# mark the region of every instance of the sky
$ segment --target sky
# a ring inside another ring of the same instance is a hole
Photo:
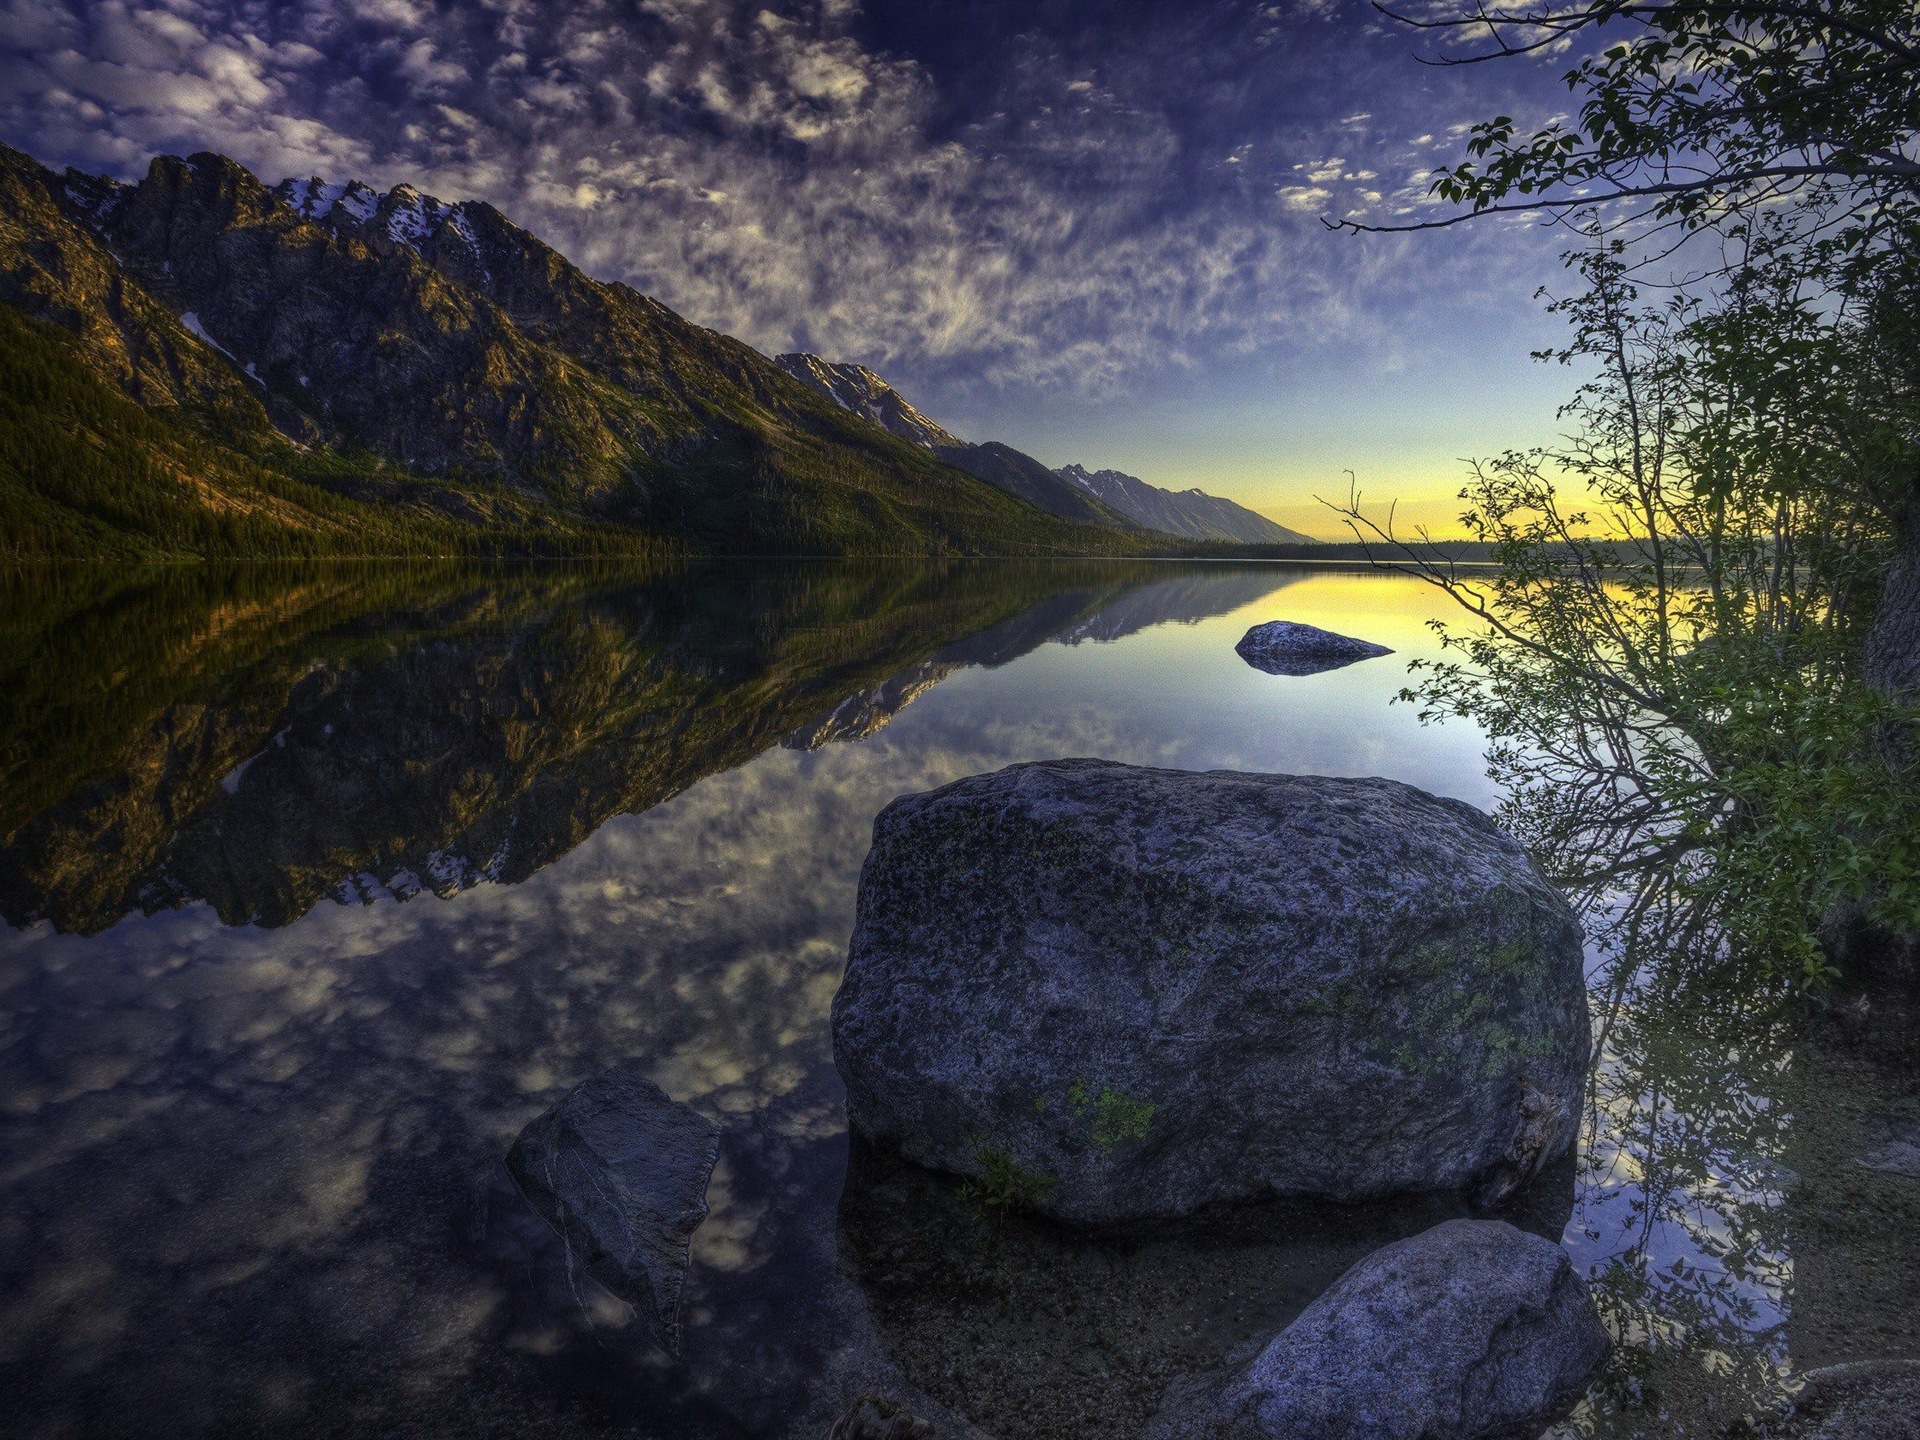
[[[1317,496],[1401,502],[1400,519],[1449,529],[1464,458],[1550,440],[1570,377],[1528,357],[1560,336],[1535,293],[1562,283],[1562,237],[1518,219],[1408,236],[1331,231],[1322,218],[1426,219],[1428,172],[1461,157],[1465,127],[1499,112],[1536,120],[1568,105],[1559,60],[1436,67],[1437,42],[1353,0],[467,0],[0,0],[0,138],[44,160],[135,179],[153,154],[219,150],[261,175],[410,184],[446,200],[485,199],[602,278],[627,280],[691,318],[774,353],[797,348],[872,366],[935,419],[969,440],[1004,440],[1056,466],[1076,462],[1231,497],[1312,534],[1339,533]]]

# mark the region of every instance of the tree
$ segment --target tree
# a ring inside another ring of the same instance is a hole
[[[1562,77],[1581,102],[1576,116],[1522,133],[1510,116],[1497,116],[1469,132],[1468,158],[1435,173],[1430,193],[1460,208],[1441,218],[1402,225],[1328,222],[1354,230],[1413,230],[1454,226],[1489,214],[1529,212],[1582,221],[1589,236],[1634,241],[1642,264],[1705,232],[1732,242],[1738,266],[1780,262],[1874,313],[1892,344],[1913,344],[1920,314],[1920,7],[1908,0],[1578,0],[1427,18],[1376,7],[1411,27],[1464,45],[1434,63],[1465,66],[1585,45],[1591,50]],[[1920,473],[1912,473],[1884,499],[1901,542],[1884,575],[1885,608],[1868,641],[1867,674],[1894,693],[1917,693],[1920,670]]]
[[[1377,7],[1402,23],[1479,47],[1442,56],[1435,63],[1463,66],[1614,39],[1580,61],[1562,77],[1581,102],[1577,117],[1522,134],[1511,117],[1499,116],[1472,128],[1467,144],[1469,158],[1435,174],[1431,193],[1464,209],[1443,218],[1403,225],[1339,222],[1347,228],[1401,230],[1452,226],[1492,212],[1607,213],[1614,227],[1729,230],[1754,213],[1790,202],[1842,247],[1856,250],[1912,234],[1920,213],[1920,11],[1908,0],[1587,0],[1583,3],[1491,9],[1431,20]]]
[[[1919,11],[1906,4],[1672,1],[1495,11],[1407,22],[1478,42],[1440,63],[1471,64],[1581,44],[1589,51],[1564,77],[1582,100],[1576,117],[1524,135],[1503,115],[1471,131],[1468,158],[1435,173],[1432,193],[1458,208],[1442,219],[1374,229],[1430,229],[1500,212],[1539,212],[1575,229],[1583,243],[1567,257],[1585,288],[1553,306],[1573,322],[1574,340],[1554,357],[1598,372],[1563,411],[1573,430],[1565,445],[1479,463],[1463,493],[1470,532],[1492,545],[1501,569],[1486,580],[1423,556],[1362,514],[1357,495],[1342,508],[1361,537],[1396,547],[1403,567],[1449,591],[1479,623],[1446,639],[1457,658],[1430,669],[1416,692],[1428,717],[1470,716],[1490,732],[1492,768],[1511,793],[1506,819],[1566,883],[1634,935],[1651,926],[1664,942],[1707,934],[1823,971],[1822,917],[1865,908],[1890,928],[1920,931],[1920,793],[1912,751],[1882,743],[1908,721],[1886,694],[1914,683],[1920,591],[1920,290]],[[1715,262],[1646,304],[1638,284],[1690,237],[1716,238]]]

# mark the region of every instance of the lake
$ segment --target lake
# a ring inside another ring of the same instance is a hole
[[[1094,562],[708,564],[644,575],[560,567],[483,571],[446,565],[0,576],[0,1432],[10,1436],[820,1436],[858,1394],[927,1395],[999,1437],[1130,1435],[1180,1378],[1223,1363],[1283,1323],[1368,1249],[1464,1210],[1444,1199],[1349,1210],[1255,1206],[1224,1230],[1092,1239],[978,1209],[948,1185],[850,1149],[826,1029],[873,817],[893,797],[1024,760],[1083,755],[1175,768],[1388,776],[1490,808],[1480,735],[1394,700],[1450,602],[1409,578],[1299,566]],[[1593,955],[1599,1055],[1579,1157],[1516,1202],[1516,1220],[1561,1236],[1593,1283],[1619,1347],[1564,1435],[1716,1435],[1777,1389],[1788,1370],[1920,1350],[1920,1180],[1861,1162],[1920,1115],[1910,1059],[1753,991],[1729,996],[1643,970],[1626,983]],[[573,1084],[627,1059],[724,1129],[685,1293],[683,1346],[673,1355],[577,1268],[502,1163],[517,1133]],[[1397,654],[1304,678],[1256,672],[1232,648],[1250,624],[1284,617],[1390,645]]]

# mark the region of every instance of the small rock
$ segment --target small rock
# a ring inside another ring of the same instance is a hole
[[[1881,1143],[1857,1158],[1856,1163],[1867,1169],[1920,1180],[1920,1121],[1912,1117],[1883,1116],[1870,1117],[1869,1127]]]
[[[1275,621],[1252,627],[1236,645],[1236,652],[1249,664],[1272,675],[1305,676],[1349,665],[1361,660],[1395,653],[1389,648],[1300,623],[1288,621]]]
[[[1767,1429],[1768,1434],[1800,1440],[1920,1440],[1920,1360],[1872,1360],[1833,1365],[1805,1373],[1785,1418]]]
[[[1250,1365],[1209,1399],[1183,1394],[1150,1432],[1156,1440],[1254,1436],[1269,1440],[1479,1440],[1537,1433],[1571,1409],[1610,1344],[1586,1285],[1561,1247],[1502,1222],[1456,1219],[1375,1252],[1346,1273],[1270,1343]]]
[[[1183,1216],[1215,1203],[1274,1195],[1350,1200],[1408,1192],[1476,1190],[1494,1204],[1567,1149],[1575,1132],[1590,1046],[1580,930],[1564,899],[1535,869],[1520,846],[1472,807],[1391,781],[1144,769],[1088,759],[1021,765],[895,801],[879,816],[860,886],[848,968],[833,1007],[833,1040],[854,1130],[920,1164],[969,1177],[987,1205],[1019,1205],[1080,1225]]]
[[[826,1440],[924,1440],[934,1434],[934,1427],[890,1399],[875,1394],[860,1397],[830,1431]]]
[[[906,1381],[994,1436],[1081,1440],[1131,1438],[1166,1405],[1169,1387],[1196,1373],[1210,1394],[1224,1368],[1243,1365],[1349,1269],[1382,1247],[1468,1213],[1465,1197],[1437,1194],[1354,1204],[1270,1201],[1208,1215],[1205,1224],[1153,1225],[1110,1237],[980,1205],[959,1182],[876,1151],[855,1139],[841,1193],[838,1256],[863,1291],[878,1339]],[[1570,1156],[1502,1218],[1557,1239],[1572,1213],[1575,1177]]]
[[[1748,1182],[1757,1188],[1788,1195],[1801,1191],[1806,1183],[1803,1176],[1788,1166],[1774,1159],[1755,1155],[1747,1158],[1740,1168]]]
[[[679,1294],[690,1263],[690,1237],[709,1213],[704,1194],[718,1154],[718,1127],[689,1108],[675,1102],[647,1078],[639,1062],[628,1062],[584,1081],[522,1131],[507,1157],[508,1168],[524,1194],[566,1241],[572,1253],[598,1282],[635,1306],[656,1339],[672,1350],[679,1344]]]

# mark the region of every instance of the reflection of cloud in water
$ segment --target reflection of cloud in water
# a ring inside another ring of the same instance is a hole
[[[1405,678],[1394,662],[1278,685],[1239,662],[1232,642],[1270,611],[1374,636],[1410,655],[1431,652],[1432,597],[1405,582],[1353,576],[1302,577],[1274,601],[1266,575],[1229,614],[1161,605],[1172,624],[1115,623],[1112,642],[1049,645],[1010,626],[866,739],[795,751],[776,741],[874,678],[868,674],[752,737],[751,757],[644,811],[595,823],[568,851],[519,882],[367,904],[321,903],[281,929],[223,925],[205,904],[128,919],[99,936],[0,933],[0,1365],[33,1422],[82,1430],[149,1414],[178,1431],[297,1432],[316,1423],[393,1435],[491,1429],[557,1436],[624,1424],[697,1437],[754,1431],[818,1436],[851,1395],[875,1389],[910,1397],[868,1322],[873,1300],[842,1272],[835,1218],[847,1142],[825,1031],[873,816],[892,797],[1021,760],[1078,754],[1185,767],[1388,775],[1483,803],[1489,797],[1472,733],[1427,729],[1389,699]],[[1693,1320],[1688,1289],[1657,1274],[1675,1259],[1733,1275],[1761,1309],[1703,1311],[1730,1354],[1771,1358],[1789,1251],[1775,1204],[1714,1180],[1745,1154],[1777,1159],[1788,1112],[1763,1078],[1777,1054],[1708,1030],[1691,1039],[1645,1027],[1618,1031],[1601,1091],[1608,1107],[1571,1237],[1619,1315],[1655,1328]],[[683,1363],[650,1353],[622,1307],[570,1269],[558,1240],[516,1193],[499,1160],[518,1131],[569,1086],[627,1057],[643,1057],[655,1082],[724,1125],[708,1221],[695,1235]],[[932,1331],[889,1313],[881,1336]],[[903,644],[896,674],[930,656]]]
[[[1335,743],[1296,727],[1249,745],[1238,724],[1126,667],[1128,649],[1177,637],[1208,671],[1238,664],[1201,624],[1136,629],[1120,643],[1053,647],[953,676],[872,740],[807,753],[774,748],[645,812],[608,821],[563,858],[516,885],[483,885],[442,900],[320,906],[280,930],[222,926],[204,905],[128,920],[96,940],[37,929],[5,943],[7,1224],[3,1359],[64,1380],[34,1396],[46,1417],[101,1418],[157,1394],[177,1413],[424,1418],[454,1386],[482,1411],[511,1413],[559,1391],[631,1416],[671,1413],[689,1434],[771,1416],[804,1417],[833,1408],[832,1387],[886,1379],[856,1337],[864,1304],[838,1275],[832,1219],[846,1139],[825,1033],[873,814],[891,797],[1027,758],[1079,753],[1176,763],[1231,764]],[[728,1126],[710,1220],[696,1237],[686,1368],[664,1374],[516,1197],[498,1162],[514,1135],[566,1087],[627,1056],[646,1057],[656,1082]],[[1377,722],[1418,739],[1403,716]],[[570,1410],[533,1428],[564,1431]]]

